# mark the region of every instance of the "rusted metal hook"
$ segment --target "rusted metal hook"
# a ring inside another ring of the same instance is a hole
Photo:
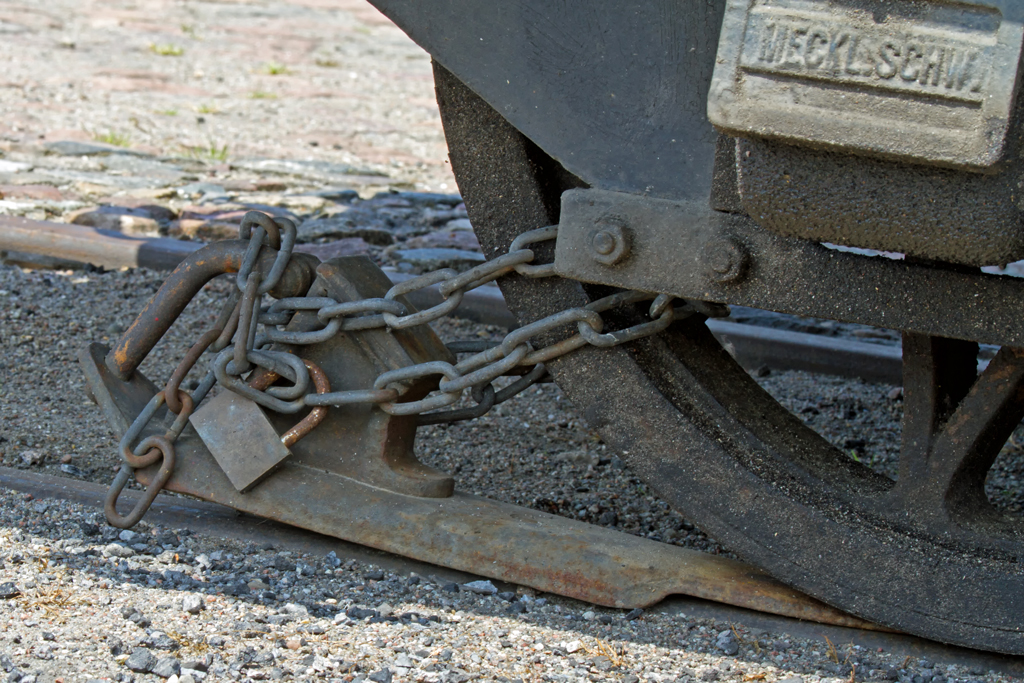
[[[126,382],[192,299],[210,279],[220,274],[238,272],[249,243],[247,240],[227,240],[210,244],[195,252],[179,264],[106,357],[106,366],[120,379]],[[293,254],[278,284],[270,293],[277,298],[304,295],[312,283],[319,260],[306,254]],[[271,249],[262,249],[259,255],[258,268],[263,272],[270,272],[276,260],[277,252]]]
[[[318,425],[322,422],[327,413],[327,406],[317,406],[298,423],[281,436],[281,440],[285,447],[290,447],[307,435]],[[306,359],[302,359],[307,369],[318,394],[325,394],[331,391],[330,383],[327,376],[319,366]],[[250,380],[249,386],[257,390],[262,391],[266,389],[281,376],[273,371],[262,370]]]

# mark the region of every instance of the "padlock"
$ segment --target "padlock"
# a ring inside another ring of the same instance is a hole
[[[238,492],[247,492],[278,468],[291,454],[289,447],[307,434],[324,419],[327,406],[316,407],[302,420],[291,429],[279,436],[261,407],[251,400],[230,391],[225,391],[207,402],[190,417],[190,421],[209,451]],[[330,383],[318,365],[303,359],[318,394],[330,392]],[[248,385],[257,390],[265,389],[280,377],[276,373],[258,370]]]

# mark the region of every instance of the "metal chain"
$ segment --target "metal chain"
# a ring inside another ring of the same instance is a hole
[[[233,357],[226,349],[213,364],[219,381],[230,389],[276,412],[294,413],[310,406],[336,406],[370,403],[395,416],[419,415],[420,425],[475,418],[547,376],[543,364],[588,344],[607,348],[661,332],[679,316],[696,312],[691,308],[674,309],[671,297],[627,290],[580,307],[564,310],[511,332],[504,339],[453,364],[445,361],[432,361],[385,372],[377,377],[372,388],[305,395],[284,400],[282,396],[254,389],[238,377],[249,368],[240,362],[242,337],[239,332]],[[555,276],[553,264],[532,264],[535,254],[531,246],[557,238],[557,225],[526,232],[515,239],[507,253],[462,273],[446,267],[394,285],[383,297],[341,303],[329,297],[296,297],[277,300],[258,314],[258,321],[265,328],[260,338],[268,343],[296,346],[322,343],[340,332],[375,329],[399,330],[440,320],[457,308],[466,293],[514,271],[530,279]],[[603,312],[650,299],[649,320],[623,330],[604,332]],[[443,298],[442,303],[418,312],[409,312],[397,298],[436,285]],[[440,375],[439,389],[417,401],[399,402],[417,379]],[[314,312],[323,327],[310,331],[282,329],[297,312]],[[575,325],[577,334],[547,346],[537,346],[535,339],[568,325]],[[267,367],[260,355],[279,352],[259,351],[260,344],[249,342],[245,360]],[[477,405],[470,408],[433,412],[458,402],[468,390]],[[510,374],[521,375],[519,379],[501,390],[493,386],[494,380]],[[244,296],[240,330],[246,325],[249,296]],[[251,292],[257,285],[239,280]],[[254,340],[255,328],[248,337]]]
[[[549,381],[545,363],[588,345],[607,348],[659,333],[674,321],[698,312],[714,315],[719,311],[687,302],[676,308],[668,295],[623,291],[579,307],[563,310],[510,332],[499,342],[457,342],[448,346],[452,354],[468,356],[456,362],[432,361],[384,372],[366,389],[331,392],[322,371],[291,352],[274,349],[274,345],[300,346],[321,343],[339,333],[376,329],[399,330],[433,322],[452,314],[467,293],[512,272],[528,278],[554,277],[554,264],[535,264],[533,245],[557,239],[557,225],[524,232],[513,241],[507,253],[462,273],[446,267],[394,285],[383,297],[343,302],[327,297],[296,297],[279,299],[264,308],[261,300],[279,281],[291,258],[297,231],[293,222],[250,211],[242,220],[239,236],[250,241],[236,279],[236,287],[214,326],[191,347],[161,392],[157,393],[132,424],[119,443],[123,464],[106,498],[106,516],[113,525],[126,528],[138,522],[172,474],[175,460],[174,445],[192,412],[216,383],[278,413],[295,413],[313,407],[316,417],[294,435],[293,442],[313,428],[330,405],[374,404],[393,416],[414,416],[420,426],[476,418],[538,382]],[[116,501],[135,469],[162,463],[142,498],[127,516],[116,511]],[[602,313],[652,299],[647,320],[625,329],[606,332]],[[397,298],[436,285],[444,301],[422,311],[410,312]],[[216,354],[206,375],[192,394],[178,388],[205,351]],[[151,435],[134,444],[164,405],[176,417],[162,436]],[[420,400],[400,402],[417,379],[440,376],[437,389]],[[314,312],[322,328],[310,332],[284,329],[298,311]],[[574,325],[576,333],[551,344],[538,345],[538,338]],[[256,265],[264,246],[276,250],[273,266],[265,275]],[[468,390],[474,406],[444,410],[464,397]],[[493,382],[508,375],[518,378],[500,389]],[[272,378],[280,376],[292,383],[288,386],[272,386]],[[253,371],[246,381],[241,376]]]
[[[242,339],[240,356],[243,363],[251,363],[255,357],[264,361],[264,367],[288,368],[279,373],[294,383],[292,398],[301,394],[309,386],[309,375],[304,362],[296,358],[299,370],[295,372],[294,356],[281,360],[254,349],[258,341],[255,337],[260,309],[258,296],[271,290],[281,278],[289,262],[297,233],[296,224],[285,218],[272,218],[260,212],[250,212],[242,219],[239,237],[250,240],[238,276],[238,288],[242,293],[233,292],[214,326],[191,347],[170,377],[165,388],[154,396],[129,427],[119,443],[122,465],[106,496],[104,505],[107,521],[115,527],[128,528],[139,522],[173,473],[176,458],[174,444],[187,424],[195,406],[201,402],[217,382],[216,372],[211,368],[192,394],[180,389],[181,384],[206,350],[220,352],[229,345],[232,335]],[[130,513],[122,516],[117,510],[117,501],[135,470],[158,463],[160,468]],[[162,436],[150,435],[132,446],[165,404],[175,418]],[[254,267],[264,244],[278,250],[273,266],[265,277]],[[322,412],[315,411],[303,423],[317,423],[324,417]],[[326,377],[321,377],[316,389],[326,386]],[[235,333],[239,328],[248,334]],[[276,387],[272,390],[281,394],[281,389]],[[233,355],[236,349],[228,349]]]

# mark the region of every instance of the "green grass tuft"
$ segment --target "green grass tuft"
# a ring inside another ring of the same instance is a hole
[[[172,44],[150,44],[149,49],[155,54],[162,56],[173,56],[175,57],[184,55],[184,50],[182,47]]]
[[[95,141],[114,146],[121,147],[128,147],[130,144],[130,135],[120,133],[113,131],[109,131],[101,134],[99,133],[93,135]]]
[[[228,145],[218,146],[212,142],[207,145],[182,146],[182,151],[184,155],[190,158],[205,161],[212,161],[223,162],[227,160],[229,155],[229,149]]]
[[[263,73],[270,75],[284,75],[290,73],[289,68],[285,65],[275,61],[276,62],[269,62],[263,65],[262,69]]]

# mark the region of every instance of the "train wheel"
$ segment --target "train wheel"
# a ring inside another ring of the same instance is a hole
[[[975,382],[977,344],[905,334],[904,341],[905,413],[899,481],[875,473],[845,455],[779,405],[718,344],[700,319],[688,318],[660,336],[610,350],[584,348],[551,364],[556,381],[595,428],[666,501],[740,556],[800,590],[853,614],[891,627],[949,643],[1010,653],[1024,654],[1024,527],[1019,519],[999,512],[985,499],[984,480],[994,458],[1024,414],[1024,350],[1004,348]],[[581,185],[443,67],[435,64],[435,82],[453,169],[479,238],[489,257],[505,251],[516,234],[557,221],[559,197],[565,189]],[[598,289],[567,280],[510,278],[501,286],[512,311],[525,322],[600,296]]]

